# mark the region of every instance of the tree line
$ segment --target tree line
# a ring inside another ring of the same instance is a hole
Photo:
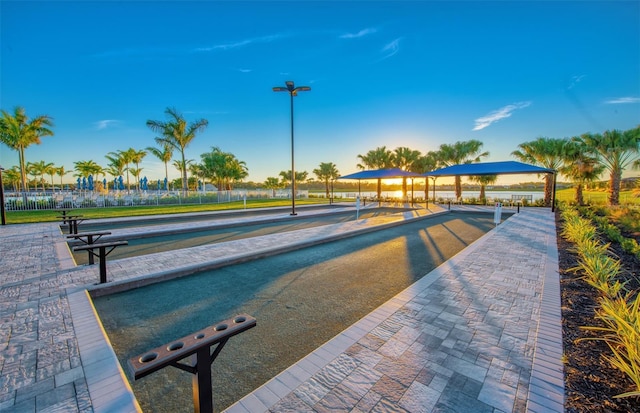
[[[185,150],[198,134],[208,127],[207,119],[199,119],[189,122],[174,108],[166,108],[164,120],[148,120],[145,125],[159,136],[154,138],[156,145],[137,150],[133,148],[111,152],[106,155],[107,163],[105,168],[92,160],[74,162],[75,176],[85,178],[90,176],[109,175],[116,177],[126,176],[127,189],[131,189],[130,174],[135,178],[134,188],[140,189],[141,161],[150,153],[165,164],[165,181],[168,181],[168,166],[170,162],[181,173],[180,186],[185,193],[199,181],[212,183],[220,190],[229,190],[248,176],[248,166],[234,155],[215,147],[200,156],[200,162],[185,158]],[[597,180],[606,170],[609,174],[608,199],[610,205],[618,205],[623,170],[640,168],[640,126],[625,131],[609,130],[602,133],[588,133],[566,138],[540,138],[519,144],[512,155],[520,161],[555,170],[574,182],[576,203],[583,204],[582,189],[587,183]],[[24,108],[16,107],[12,113],[2,110],[0,118],[0,142],[18,152],[19,165],[3,171],[3,177],[18,190],[28,191],[27,174],[39,179],[44,191],[45,174],[51,178],[51,186],[55,187],[54,176],[59,175],[61,187],[63,175],[72,172],[44,161],[26,162],[24,152],[29,146],[41,143],[41,138],[54,135],[52,118],[46,114],[29,118]],[[421,174],[444,167],[477,162],[490,155],[482,149],[483,143],[477,139],[440,145],[437,150],[424,153],[407,147],[399,147],[392,150],[382,146],[357,156],[359,169],[397,168]],[[333,162],[323,162],[312,172],[324,185],[328,197],[330,184],[341,175]],[[291,171],[280,171],[279,177],[268,177],[263,184],[265,188],[274,190],[288,186],[291,181]],[[496,175],[470,176],[470,180],[480,185],[481,191],[480,198],[484,198],[484,188],[498,180]],[[545,178],[545,203],[550,206],[553,181],[548,174]],[[461,177],[456,175],[454,186],[456,199],[462,196]],[[308,171],[296,172],[296,181],[303,182],[308,179]],[[402,189],[405,198],[407,191],[407,179],[403,178]],[[377,181],[377,194],[381,196],[381,180]],[[425,199],[428,194],[428,182],[425,186]],[[435,194],[435,178],[433,178],[434,198]]]

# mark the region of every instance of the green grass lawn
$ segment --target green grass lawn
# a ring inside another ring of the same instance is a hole
[[[583,193],[584,201],[589,204],[598,205],[607,205],[607,201],[608,193],[605,191],[584,191]],[[620,191],[620,205],[640,205],[640,197],[633,196],[633,191]],[[571,203],[574,201],[575,193],[575,189],[571,188],[559,190],[556,193],[556,197],[558,201],[563,202]]]
[[[244,208],[244,201],[227,203],[172,205],[165,205],[155,206],[151,205],[127,207],[80,208],[74,209],[73,213],[88,219],[124,217],[149,215],[170,214],[224,210],[239,210]],[[7,224],[33,223],[59,221],[60,212],[53,210],[39,210],[35,211],[6,211]],[[247,200],[246,208],[262,208],[287,207],[291,205],[291,201],[287,199],[267,199],[263,200]],[[584,198],[586,202],[596,205],[607,205],[607,193],[603,191],[584,191]],[[574,188],[557,190],[557,201],[573,203],[574,195]],[[634,197],[632,191],[623,191],[620,195],[621,204],[640,205],[640,197]],[[328,204],[329,200],[325,198],[296,199],[296,205]]]
[[[79,208],[73,209],[73,214],[80,215],[84,218],[91,219],[124,217],[150,215],[169,214],[226,210],[239,210],[244,209],[244,201],[216,204],[163,205],[157,206],[148,205],[142,206],[95,208]],[[6,216],[7,224],[15,224],[60,221],[60,212],[55,210],[39,210],[35,211],[7,211]],[[245,208],[260,208],[291,207],[291,201],[286,199],[269,199],[267,200],[247,200]],[[310,199],[296,199],[296,206],[304,205],[329,204],[329,199],[314,198]]]

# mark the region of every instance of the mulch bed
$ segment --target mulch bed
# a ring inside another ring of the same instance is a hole
[[[565,358],[565,411],[569,413],[586,412],[606,412],[619,413],[640,412],[640,398],[613,398],[618,394],[633,390],[633,384],[629,378],[617,369],[612,368],[608,362],[602,358],[602,354],[612,354],[605,342],[589,340],[575,342],[581,338],[594,337],[594,333],[580,328],[584,326],[592,326],[601,325],[594,318],[594,311],[597,305],[597,291],[580,279],[580,274],[569,270],[577,265],[576,254],[571,252],[573,245],[558,235],[557,239],[559,256],[563,328],[563,343]],[[628,281],[627,288],[632,291],[640,291],[640,261],[636,256],[626,253],[616,244],[611,244],[611,250],[621,260],[624,279]],[[557,213],[558,230],[561,228],[561,221]]]

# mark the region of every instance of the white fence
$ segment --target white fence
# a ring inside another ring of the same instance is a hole
[[[185,195],[180,191],[110,191],[106,193],[80,190],[82,191],[42,192],[31,192],[23,193],[5,192],[5,211],[14,211],[57,209],[92,208],[130,206],[205,204],[228,203],[253,199],[290,198],[290,191],[252,190],[211,191],[207,192],[199,191],[190,191]],[[297,191],[297,198],[309,198],[308,191]]]

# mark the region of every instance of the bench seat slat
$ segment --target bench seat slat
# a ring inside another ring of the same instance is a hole
[[[103,247],[115,247],[123,245],[128,245],[128,241],[114,241],[112,242],[96,243],[89,245],[85,245],[77,246],[73,247],[73,251],[91,250],[96,249]]]
[[[88,232],[73,234],[69,234],[65,236],[68,238],[75,238],[91,236],[105,235],[109,235],[112,233],[109,231],[102,231],[98,232]]]

